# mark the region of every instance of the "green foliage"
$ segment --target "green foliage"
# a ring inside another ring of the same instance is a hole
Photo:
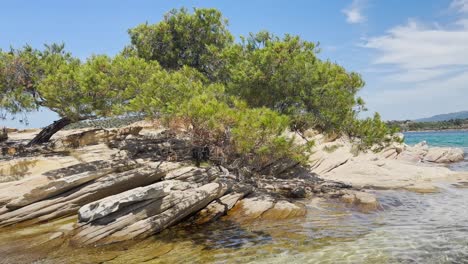
[[[401,141],[395,134],[399,131],[395,128],[389,128],[386,123],[382,121],[380,115],[376,112],[372,118],[368,118],[361,120],[355,120],[353,126],[352,130],[350,134],[355,137],[359,139],[358,149],[365,149],[372,148],[377,151],[388,145],[390,143],[396,141]]]
[[[335,144],[333,145],[328,145],[323,147],[323,150],[328,153],[332,153],[338,149],[339,148],[343,146],[344,145],[339,144]]]
[[[209,145],[219,149],[228,156],[239,158],[248,163],[266,164],[271,161],[286,158],[305,163],[310,146],[297,146],[294,139],[283,135],[289,129],[301,132],[311,128],[335,135],[347,134],[360,139],[362,148],[385,144],[391,140],[391,131],[378,115],[364,120],[357,120],[357,113],[365,110],[365,103],[356,93],[365,85],[359,74],[346,71],[341,65],[317,58],[318,44],[287,34],[282,39],[264,31],[242,39],[241,43],[234,45],[232,36],[227,29],[227,21],[217,9],[195,9],[191,14],[185,8],[168,12],[162,21],[152,25],[146,23],[129,30],[131,45],[125,47],[122,53],[114,57],[95,55],[84,61],[80,61],[64,50],[64,45],[53,44],[40,51],[27,46],[22,49],[0,52],[0,109],[11,114],[23,113],[45,107],[74,122],[91,118],[101,119],[130,112],[130,116],[144,115],[163,120],[166,124],[188,134],[195,145],[202,146]]]
[[[125,53],[131,53],[134,51],[138,56],[147,60],[156,60],[166,69],[176,70],[181,68],[185,65],[195,68],[212,79],[217,78],[217,71],[223,62],[219,55],[222,50],[233,42],[233,38],[227,29],[227,20],[223,18],[221,13],[215,9],[195,9],[191,15],[186,8],[178,9],[174,9],[167,13],[162,21],[156,24],[150,25],[146,23],[129,30],[132,46],[126,49]]]
[[[141,59],[135,58],[126,58],[119,56],[112,58],[103,55],[92,57],[82,64],[68,64],[61,67],[55,72],[47,76],[38,86],[38,90],[46,100],[46,106],[56,112],[61,116],[65,116],[74,120],[86,119],[90,117],[99,116],[97,117],[108,116],[120,110],[119,106],[123,105],[133,94],[138,93],[141,84],[145,82],[149,77],[149,73],[160,68],[157,64],[148,63]]]
[[[227,82],[228,90],[231,94],[239,96],[245,100],[253,107],[260,107],[264,106],[292,116],[296,126],[304,129],[312,127],[328,132],[340,132],[345,131],[349,121],[354,119],[356,107],[363,105],[362,99],[355,98],[355,94],[364,84],[359,75],[355,73],[348,73],[339,65],[326,61],[322,61],[316,57],[318,50],[316,44],[302,40],[296,36],[286,35],[283,39],[273,36],[267,32],[261,32],[255,35],[252,34],[240,44],[232,47],[224,53],[231,63],[228,69],[229,75]]]
[[[174,72],[160,71],[154,74],[148,83],[143,86],[141,93],[131,100],[129,108],[133,110],[145,111],[149,116],[162,118],[168,126],[186,133],[191,139],[194,146],[209,146],[215,149],[218,154],[226,159],[239,158],[249,164],[255,163],[260,166],[281,158],[288,158],[305,163],[307,146],[297,146],[293,140],[282,136],[289,124],[289,118],[267,108],[249,108],[246,103],[241,100],[226,95],[223,84],[204,84],[202,76],[197,75],[193,69],[184,68],[180,71]]]
[[[118,111],[125,102],[138,91],[140,85],[147,80],[149,73],[160,68],[156,62],[146,62],[145,60],[132,57],[117,56],[113,58],[103,55],[90,57],[84,64],[64,51],[63,46],[55,44],[47,47],[42,51],[33,49],[27,46],[23,49],[0,53],[2,57],[0,68],[1,92],[0,107],[11,114],[15,114],[35,110],[41,107],[45,107],[57,113],[62,117],[66,117],[74,121],[95,117],[108,116]]]
[[[41,106],[45,105],[45,100],[37,88],[37,84],[46,77],[65,65],[80,63],[77,59],[72,58],[70,54],[64,51],[64,45],[53,44],[51,45],[46,45],[44,50],[40,51],[26,45],[23,49],[12,49],[8,52],[0,51],[0,108],[5,112],[11,114],[16,114],[36,110]]]
[[[287,129],[289,125],[289,118],[267,108],[255,108],[251,109],[245,108],[240,111],[236,111],[237,115],[237,121],[235,125],[232,129],[232,134],[233,146],[236,153],[241,153],[249,164],[255,164],[260,167],[268,164],[274,161],[287,158],[303,164],[308,160],[308,154],[313,143],[299,146],[295,141],[294,137],[287,137],[283,134]]]

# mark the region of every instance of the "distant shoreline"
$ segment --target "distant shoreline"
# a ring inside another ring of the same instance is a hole
[[[463,128],[455,129],[457,128],[453,128],[449,129],[445,129],[431,130],[412,130],[401,132],[404,133],[409,133],[426,132],[437,132],[454,131],[464,131],[468,132],[468,128]]]

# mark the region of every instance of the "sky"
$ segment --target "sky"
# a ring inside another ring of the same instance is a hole
[[[83,60],[93,54],[116,55],[129,41],[127,30],[142,23],[156,23],[162,19],[164,13],[173,8],[212,7],[219,9],[229,21],[229,28],[235,37],[266,29],[278,35],[289,33],[298,35],[309,41],[320,42],[321,52],[320,57],[343,65],[346,69],[360,73],[367,84],[359,94],[367,101],[368,116],[377,110],[385,120],[396,120],[412,119],[468,109],[468,0],[297,0],[293,1],[267,0],[238,0],[234,1],[210,0],[100,0],[62,1],[51,0],[33,1],[18,0],[12,1],[0,0],[0,49],[7,50],[10,46],[17,47],[29,44],[36,48],[42,48],[44,43],[63,42],[68,50]],[[42,127],[59,118],[53,113],[44,109],[39,112],[28,114],[29,127]],[[25,125],[16,120],[0,120],[0,126],[21,127]]]

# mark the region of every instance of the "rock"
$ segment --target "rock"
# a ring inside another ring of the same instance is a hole
[[[266,211],[261,217],[262,219],[275,220],[295,218],[304,216],[306,213],[306,209],[304,205],[302,204],[296,203],[292,203],[284,200],[280,200],[275,203],[273,207]]]
[[[41,222],[60,217],[70,215],[76,213],[81,206],[108,196],[120,193],[130,189],[151,184],[159,180],[168,172],[182,166],[178,163],[160,162],[154,162],[145,164],[138,168],[132,169],[128,171],[111,173],[55,196],[27,205],[16,210],[7,212],[0,215],[0,227],[7,226],[27,221],[31,224]]]
[[[201,183],[201,182],[206,183],[210,182],[217,178],[221,175],[224,175],[226,172],[221,169],[216,167],[202,168],[195,167],[191,166],[188,166],[168,173],[164,178],[164,180],[176,180],[192,182]]]
[[[398,157],[399,160],[403,160],[411,162],[418,162],[420,161],[438,163],[448,163],[460,161],[464,159],[464,152],[461,148],[439,147],[429,147],[425,140],[413,146],[407,146],[404,150]]]
[[[138,238],[144,238],[159,232],[168,227],[178,222],[189,215],[194,213],[200,210],[216,199],[222,196],[227,191],[227,186],[220,183],[210,183],[199,187],[193,188],[181,191],[177,190],[171,191],[165,196],[143,201],[140,201],[124,207],[120,207],[117,211],[98,219],[80,226],[72,240],[73,243],[81,245],[92,244],[106,244]],[[120,197],[112,197],[114,198],[118,200]]]
[[[250,220],[258,218],[265,212],[273,207],[276,202],[271,196],[265,195],[256,196],[247,198],[240,201],[236,206],[232,212],[233,213],[229,212],[230,218],[237,218],[241,219],[244,218]]]
[[[183,182],[170,180],[156,183],[148,186],[140,187],[115,195],[107,197],[97,201],[87,204],[80,208],[78,212],[79,222],[90,222],[100,218],[104,217],[121,209],[125,206],[128,206],[143,201],[161,198],[168,195],[173,188],[182,191],[190,188],[190,184]]]
[[[127,127],[115,129],[93,129],[78,133],[67,135],[59,139],[54,142],[54,148],[58,149],[69,148],[75,148],[102,143],[108,143],[112,141],[125,139],[128,135],[137,136],[142,129],[142,127],[137,127],[133,126],[131,127]]]
[[[354,194],[356,199],[355,202],[360,208],[366,211],[376,210],[378,207],[378,202],[376,197],[372,194],[364,192],[355,192]]]
[[[290,197],[293,198],[306,198],[307,196],[307,192],[305,187],[300,186],[293,188],[290,194]]]
[[[440,163],[450,163],[458,161],[462,161],[464,158],[464,152],[462,149],[458,148],[449,148],[431,147],[433,148],[429,148],[428,152],[424,157],[424,161]]]
[[[260,219],[269,220],[278,220],[304,216],[306,212],[305,206],[289,202],[285,200],[279,200],[279,201],[268,195],[258,195],[246,198],[237,203],[233,209],[228,212],[227,219],[242,223]]]
[[[403,161],[414,163],[417,163],[422,161],[424,157],[422,154],[409,151],[404,151],[404,152],[398,155],[397,159]]]
[[[344,195],[340,197],[340,200],[346,203],[353,204],[355,202],[356,198],[354,194],[346,193]]]
[[[405,187],[406,190],[415,192],[420,193],[435,193],[439,191],[439,189],[435,186],[430,183],[415,183]]]
[[[196,224],[203,224],[215,220],[224,215],[235,206],[236,203],[244,197],[248,193],[230,193],[225,195],[218,199],[212,202],[205,208],[196,214],[193,221]]]
[[[135,164],[123,164],[106,162],[100,165],[100,169],[97,166],[95,170],[87,171],[81,173],[73,174],[50,181],[38,186],[7,204],[6,207],[10,209],[16,209],[30,204],[65,192],[78,186],[104,176],[112,172],[123,171],[135,167]],[[73,171],[71,167],[69,170]]]
[[[350,190],[346,190],[344,191],[343,192],[343,196],[340,198],[343,202],[352,204],[356,205],[359,209],[366,212],[371,211],[378,209],[379,204],[377,199],[375,195],[368,193],[360,191]]]

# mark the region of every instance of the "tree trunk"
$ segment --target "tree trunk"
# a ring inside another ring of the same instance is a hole
[[[53,123],[46,127],[30,141],[27,145],[28,147],[31,146],[48,142],[53,135],[60,130],[66,126],[72,123],[72,120],[68,118],[62,118],[58,120],[53,122]]]

